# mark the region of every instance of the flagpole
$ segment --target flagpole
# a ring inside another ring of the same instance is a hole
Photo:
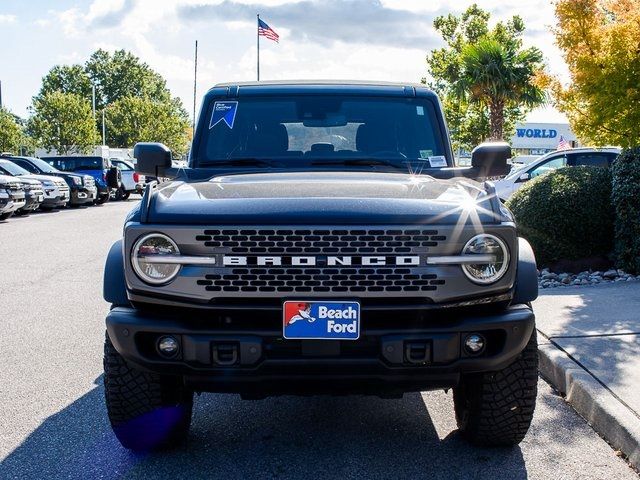
[[[257,14],[257,81],[261,80],[260,79],[260,45],[259,24],[259,14]]]

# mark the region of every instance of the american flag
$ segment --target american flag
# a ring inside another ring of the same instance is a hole
[[[263,36],[278,43],[279,41],[279,35],[270,27],[266,23],[260,19],[258,19],[258,35]]]
[[[571,149],[571,145],[568,141],[567,142],[561,134],[557,148],[557,150],[562,150]]]

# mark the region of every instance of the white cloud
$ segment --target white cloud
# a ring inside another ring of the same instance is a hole
[[[17,19],[16,15],[8,14],[0,14],[0,24],[10,24],[14,23],[18,20]]]
[[[255,14],[259,13],[282,37],[279,45],[263,39],[261,43],[261,78],[266,79],[303,78],[345,78],[418,82],[426,73],[425,55],[430,49],[441,45],[441,40],[431,25],[435,16],[448,13],[460,13],[475,0],[306,0],[178,0],[173,1],[141,0],[94,0],[88,5],[78,2],[75,7],[59,11],[51,11],[32,21],[39,26],[56,25],[58,38],[52,35],[44,58],[59,62],[63,54],[71,61],[80,62],[98,47],[113,50],[123,48],[131,51],[164,76],[173,94],[181,97],[187,109],[191,110],[193,91],[193,48],[195,39],[199,39],[198,96],[215,83],[255,79],[256,48]],[[493,21],[503,20],[515,14],[522,15],[526,25],[525,44],[538,46],[544,52],[552,73],[565,75],[566,67],[548,27],[554,20],[552,0],[482,0],[480,7],[491,11]],[[55,51],[65,44],[66,51]]]

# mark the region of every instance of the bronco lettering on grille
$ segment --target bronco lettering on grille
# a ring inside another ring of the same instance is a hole
[[[420,256],[223,256],[223,266],[245,266],[249,265],[266,266],[314,266],[318,265],[335,266],[350,266],[355,265],[370,266],[387,265],[410,266],[419,266],[421,263]]]

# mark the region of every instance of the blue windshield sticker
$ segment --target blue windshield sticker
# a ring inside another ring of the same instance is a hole
[[[210,129],[222,121],[231,129],[233,128],[238,105],[238,101],[218,101],[214,103],[212,115],[209,128]]]

